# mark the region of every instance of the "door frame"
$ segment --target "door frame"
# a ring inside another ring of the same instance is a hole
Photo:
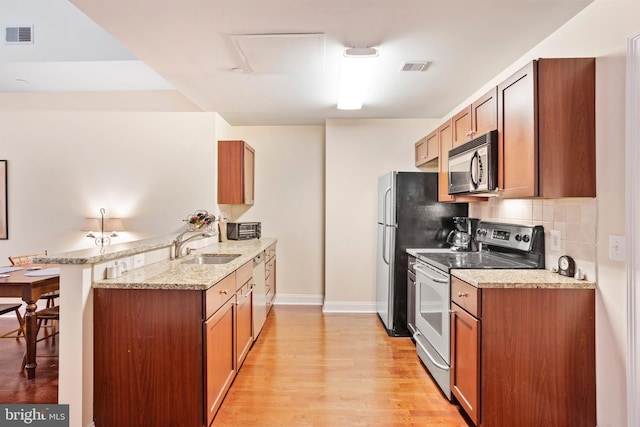
[[[629,37],[627,43],[626,136],[626,229],[627,251],[626,259],[627,263],[627,364],[627,426],[632,427],[640,425],[640,408],[636,405],[640,398],[640,314],[637,310],[640,306],[640,246],[640,197],[640,170],[636,167],[640,162],[640,123],[637,119],[640,115],[640,31]]]

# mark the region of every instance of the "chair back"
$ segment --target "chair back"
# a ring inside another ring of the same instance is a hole
[[[42,253],[30,254],[24,255],[10,256],[8,257],[12,265],[21,265],[28,264],[32,263],[32,259],[36,256],[43,255],[48,255],[48,251],[46,250]]]

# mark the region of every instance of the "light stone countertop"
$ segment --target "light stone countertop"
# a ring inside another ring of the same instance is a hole
[[[76,265],[89,264],[96,264],[157,249],[166,248],[172,246],[176,236],[175,234],[152,239],[141,240],[110,245],[103,248],[98,247],[61,253],[57,254],[42,255],[34,257],[33,262],[41,264],[72,264]]]
[[[128,289],[155,289],[206,290],[246,263],[252,261],[254,257],[278,240],[274,238],[251,239],[253,240],[217,242],[194,251],[189,255],[178,259],[161,261],[131,270],[114,279],[99,280],[93,282],[93,288]],[[183,263],[201,254],[209,253],[224,254],[240,254],[240,256],[230,262],[223,264],[187,264]],[[141,252],[132,250],[134,252],[123,254],[128,255]],[[147,248],[144,244],[142,247]]]
[[[523,270],[519,269],[452,269],[450,272],[452,276],[456,277],[478,288],[511,288],[566,289],[595,289],[597,283],[585,280],[580,280],[560,275],[551,271],[542,269]]]

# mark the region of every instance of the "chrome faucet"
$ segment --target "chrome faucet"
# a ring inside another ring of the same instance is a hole
[[[213,233],[203,232],[199,232],[185,239],[183,239],[186,234],[196,232],[195,230],[186,230],[178,235],[174,241],[175,253],[175,257],[176,259],[182,256],[182,252],[184,252],[184,245],[188,242],[197,238],[202,238],[213,237]],[[192,248],[186,248],[187,255],[189,254]]]

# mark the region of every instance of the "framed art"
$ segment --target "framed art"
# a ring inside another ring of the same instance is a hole
[[[0,160],[0,240],[4,240],[8,239],[8,218],[7,181],[7,160]]]

